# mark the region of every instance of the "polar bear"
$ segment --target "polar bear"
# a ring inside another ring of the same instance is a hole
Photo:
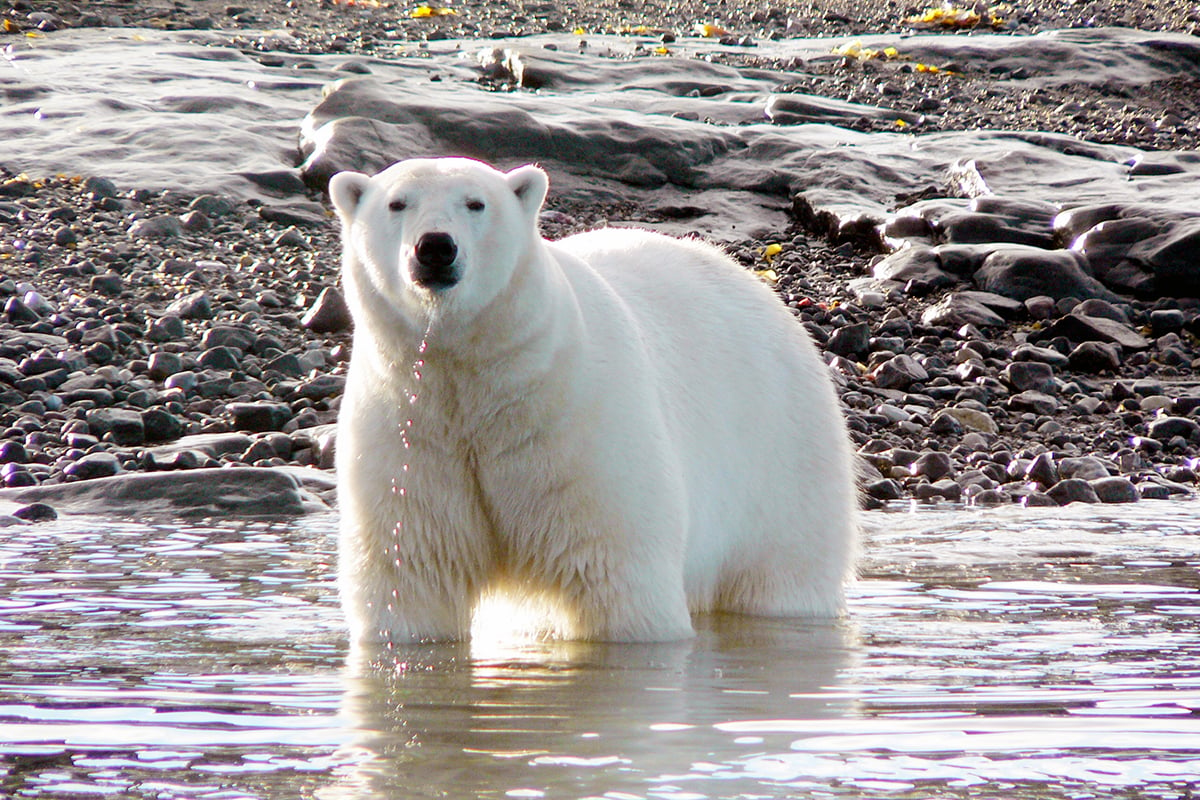
[[[691,612],[721,611],[763,615],[835,615],[855,552],[857,506],[848,436],[827,369],[804,331],[769,289],[713,246],[641,230],[607,228],[551,242],[541,237],[538,222],[549,179],[536,165],[501,172],[473,159],[441,158],[401,161],[374,176],[344,171],[331,179],[329,194],[343,225],[343,281],[354,322],[353,346],[338,426],[336,466],[341,517],[338,581],[354,643],[467,639],[475,605],[489,593],[504,593],[555,607],[562,637],[599,641],[668,641],[692,636]]]

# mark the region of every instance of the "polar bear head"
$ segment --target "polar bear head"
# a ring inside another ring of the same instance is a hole
[[[506,173],[465,157],[403,160],[372,176],[352,171],[335,174],[328,185],[331,199],[343,223],[344,277],[351,304],[370,316],[407,317],[410,324],[421,325],[433,311],[458,317],[479,311],[497,297],[528,259],[534,243],[541,240],[536,221],[548,187],[547,175],[536,166],[524,166]]]

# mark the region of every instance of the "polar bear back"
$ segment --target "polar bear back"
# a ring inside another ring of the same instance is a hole
[[[722,583],[742,565],[747,573],[760,573],[763,559],[788,560],[787,554],[803,552],[805,561],[826,566],[823,574],[796,576],[810,591],[813,607],[774,610],[780,613],[830,613],[824,599],[837,596],[852,557],[854,499],[848,444],[827,369],[805,332],[770,289],[712,245],[633,229],[605,229],[565,238],[550,249],[574,257],[560,259],[565,274],[575,287],[584,318],[611,313],[606,301],[585,288],[595,273],[619,298],[640,342],[647,348],[670,438],[676,443],[690,498],[685,578],[693,611],[725,606]]]

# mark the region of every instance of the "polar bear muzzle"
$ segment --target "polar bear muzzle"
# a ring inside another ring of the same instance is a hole
[[[459,281],[459,275],[454,265],[458,252],[457,246],[451,234],[440,232],[427,232],[420,237],[414,249],[414,257],[410,272],[413,281],[419,286],[433,290],[451,287]]]

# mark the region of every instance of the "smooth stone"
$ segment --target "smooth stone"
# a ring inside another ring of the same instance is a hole
[[[150,342],[162,343],[182,340],[186,335],[186,328],[181,318],[173,314],[168,314],[151,321],[147,329],[146,337]]]
[[[201,339],[201,348],[208,349],[219,347],[232,347],[247,353],[252,349],[257,338],[257,334],[250,330],[232,325],[216,325],[205,331]]]
[[[1070,458],[1063,458],[1058,462],[1061,479],[1079,478],[1086,480],[1094,480],[1110,476],[1110,472],[1105,463],[1096,457],[1088,456]]]
[[[1054,486],[1061,478],[1058,466],[1051,454],[1043,453],[1035,457],[1029,464],[1025,471],[1024,476],[1026,480],[1033,481],[1045,487]]]
[[[885,257],[874,266],[872,275],[878,280],[889,280],[912,285],[919,289],[918,293],[927,293],[943,287],[951,286],[958,282],[957,278],[942,270],[937,253],[933,248],[919,245],[915,245],[900,250]]]
[[[147,373],[153,380],[164,381],[171,376],[183,371],[185,364],[183,357],[179,354],[159,351],[152,354],[149,359]]]
[[[1011,411],[1024,412],[1028,411],[1041,415],[1049,415],[1058,410],[1059,403],[1053,396],[1033,390],[1026,390],[1008,398],[1005,403],[1006,407]]]
[[[185,428],[184,424],[178,417],[162,408],[149,408],[141,413],[144,432],[144,438],[146,442],[168,442],[177,439],[183,435]]]
[[[1086,317],[1108,319],[1126,325],[1130,325],[1130,321],[1126,312],[1116,305],[1106,300],[1098,298],[1090,298],[1080,302],[1069,313]]]
[[[841,326],[832,332],[824,347],[828,351],[846,357],[858,357],[868,352],[870,347],[870,328],[867,322],[860,322]]]
[[[309,227],[322,227],[328,224],[329,218],[323,206],[317,203],[304,201],[296,201],[291,203],[267,205],[260,207],[259,214],[263,220],[281,225]]]
[[[973,276],[978,288],[1021,301],[1037,296],[1044,295],[1059,299],[1067,297],[1087,298],[1094,297],[1112,297],[1112,293],[1087,272],[1086,263],[1081,255],[1065,250],[1044,250],[1016,245],[1006,245],[992,252]]]
[[[1036,361],[1015,361],[1005,367],[1002,376],[1005,381],[1019,392],[1033,390],[1052,395],[1057,389],[1054,378],[1054,369],[1049,364]]]
[[[142,517],[164,514],[185,517],[274,516],[293,516],[328,507],[303,487],[297,477],[287,470],[245,467],[234,469],[223,468],[165,472],[127,473],[98,480],[87,480],[28,488],[0,490],[0,499],[24,503],[48,502],[62,512],[121,514]],[[92,454],[107,456],[114,461],[112,454]]]
[[[326,287],[320,293],[312,305],[301,318],[301,326],[316,333],[333,333],[350,330],[353,324],[349,308],[342,294],[334,287]]]
[[[57,511],[51,506],[45,503],[35,502],[17,509],[11,513],[13,516],[31,523],[47,521],[52,521],[58,518]]]
[[[145,238],[149,239],[181,237],[185,231],[180,218],[169,215],[160,215],[154,217],[138,220],[133,223],[128,230],[128,235],[133,238]]]
[[[1200,440],[1200,424],[1190,418],[1171,416],[1162,416],[1149,421],[1148,429],[1149,435],[1153,438],[1164,442],[1176,436],[1192,441]]]
[[[1117,345],[1106,342],[1087,341],[1080,344],[1073,349],[1068,357],[1070,368],[1075,371],[1093,374],[1117,370],[1121,364],[1121,351]]]
[[[950,417],[965,429],[987,434],[995,434],[999,433],[999,427],[992,416],[985,412],[974,409],[956,406],[943,408],[934,415],[934,424],[940,418]]]
[[[1068,356],[1052,348],[1042,347],[1025,343],[1017,346],[1012,352],[1011,360],[1015,362],[1037,362],[1049,365],[1054,368],[1065,368],[1069,366],[1070,360]]]
[[[108,452],[98,452],[85,455],[64,468],[63,472],[66,477],[82,481],[114,476],[122,470],[121,464],[117,456]],[[0,492],[1,497],[4,492]]]
[[[110,408],[99,408],[88,411],[85,417],[92,434],[103,437],[107,434],[115,444],[122,446],[141,445],[145,440],[145,431],[141,413],[130,409]]]
[[[1005,324],[1005,319],[984,304],[964,294],[951,294],[923,312],[922,321],[924,325],[957,328],[967,325],[973,325],[980,328],[1001,326]]]
[[[166,315],[174,315],[182,319],[211,319],[214,315],[211,300],[205,291],[201,290],[183,296],[168,305],[165,311]]]
[[[1110,476],[1090,481],[1091,485],[1100,501],[1104,503],[1127,503],[1136,502],[1141,498],[1138,489],[1129,478],[1121,476]]]
[[[901,354],[893,357],[879,365],[873,373],[876,385],[884,389],[906,389],[913,384],[927,380],[929,375],[925,368],[908,355]]]
[[[1126,350],[1139,351],[1151,347],[1151,342],[1129,326],[1108,318],[1087,316],[1073,313],[1064,316],[1041,331],[1038,336],[1038,341],[1047,340],[1062,336],[1073,342],[1081,342],[1096,341],[1117,344]]]
[[[230,403],[226,408],[232,419],[236,430],[254,432],[280,431],[292,416],[291,408],[287,404],[264,402],[252,403]]]
[[[926,477],[930,482],[935,482],[943,478],[952,477],[954,472],[953,462],[949,454],[938,451],[931,451],[922,454],[911,464],[910,471],[913,475]]]
[[[1073,502],[1099,503],[1100,499],[1092,485],[1084,479],[1075,478],[1060,481],[1048,489],[1046,493],[1061,507]]]

